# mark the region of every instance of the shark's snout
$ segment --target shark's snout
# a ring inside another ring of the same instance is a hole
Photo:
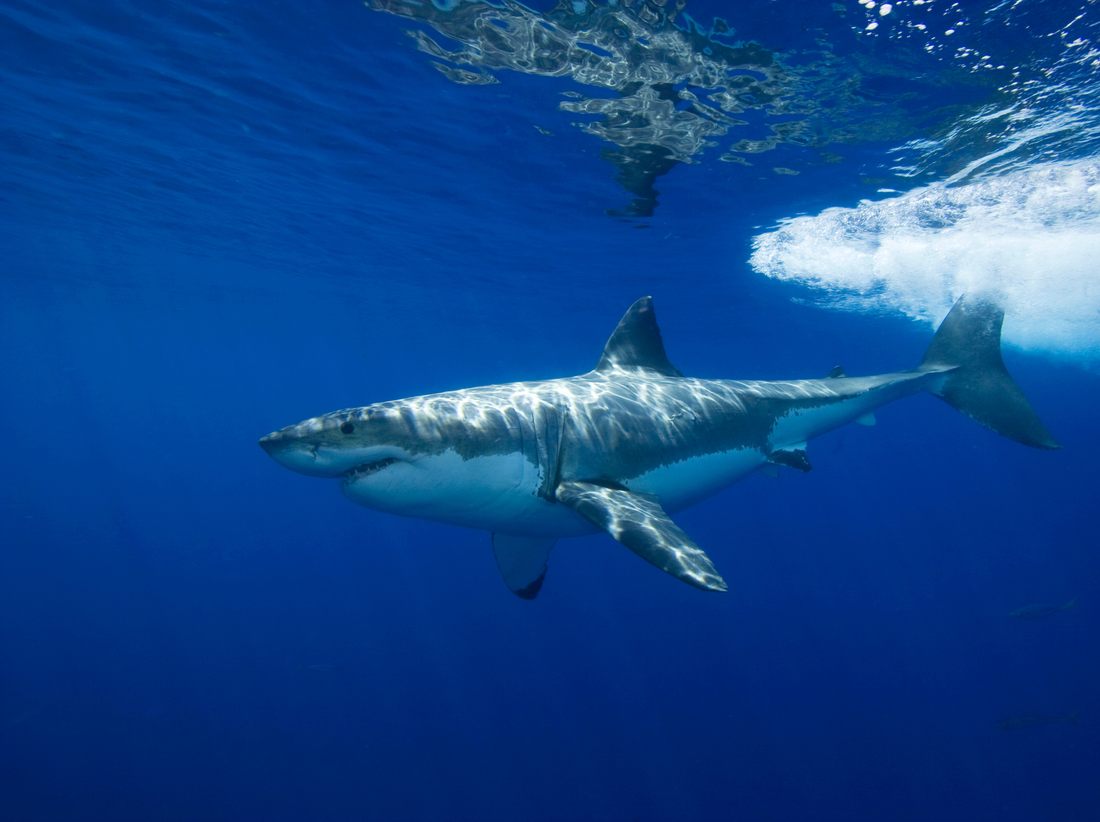
[[[259,444],[277,463],[293,471],[312,477],[333,478],[343,477],[349,480],[360,480],[398,461],[408,460],[408,455],[403,449],[391,446],[380,446],[361,436],[363,427],[347,420],[345,414],[313,419],[274,432],[260,439]]]
[[[259,445],[278,463],[288,469],[304,475],[326,477],[338,476],[340,472],[335,472],[328,466],[318,464],[316,445],[298,439],[288,438],[276,432],[259,440]]]

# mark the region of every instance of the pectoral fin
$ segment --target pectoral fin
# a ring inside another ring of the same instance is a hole
[[[543,583],[547,566],[548,555],[557,540],[552,537],[534,537],[510,534],[492,533],[492,543],[495,557],[502,576],[509,588],[518,596],[525,599],[535,599]]]
[[[727,586],[706,555],[666,514],[655,497],[634,493],[624,489],[607,487],[587,482],[568,481],[558,485],[556,498],[656,567],[698,588],[715,591],[727,591]]]

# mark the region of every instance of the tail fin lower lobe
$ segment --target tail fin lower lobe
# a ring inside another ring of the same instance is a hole
[[[963,295],[956,303],[937,331],[922,361],[921,370],[949,368],[942,383],[930,390],[958,410],[995,432],[1029,446],[1042,449],[1057,449],[1062,447],[1047,430],[1004,365],[1000,349],[1000,340],[1004,311],[992,298]]]

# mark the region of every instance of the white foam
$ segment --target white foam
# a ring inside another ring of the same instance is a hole
[[[758,273],[825,291],[821,303],[846,310],[887,310],[936,324],[963,292],[998,291],[1006,310],[1004,342],[1020,348],[1100,361],[1100,164],[1093,162],[1048,164],[967,186],[932,185],[888,200],[861,203],[856,209],[832,208],[816,216],[785,219],[778,230],[755,237],[750,263]]]

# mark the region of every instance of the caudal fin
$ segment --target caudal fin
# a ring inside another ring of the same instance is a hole
[[[1062,448],[1047,430],[1005,367],[1000,350],[1000,339],[1004,313],[1002,308],[991,299],[963,295],[956,303],[937,331],[922,361],[921,370],[953,369],[945,373],[943,382],[934,384],[929,390],[972,419],[1002,435],[1032,447],[1044,449]]]

